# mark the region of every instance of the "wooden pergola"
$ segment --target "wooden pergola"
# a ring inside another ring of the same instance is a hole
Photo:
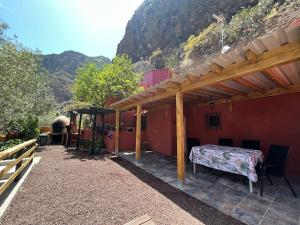
[[[176,104],[177,157],[177,175],[179,183],[183,184],[185,177],[184,148],[185,144],[184,135],[184,123],[183,108],[184,104],[207,104],[213,100],[215,104],[222,103],[230,103],[236,101],[246,100],[278,95],[300,92],[300,25],[292,25],[285,29],[280,29],[268,36],[262,37],[254,40],[244,47],[239,47],[209,59],[193,69],[181,74],[176,74],[172,77],[142,92],[112,104],[110,107],[116,109],[116,127],[115,150],[118,153],[119,139],[119,128],[120,112],[131,109],[136,108],[137,113],[136,122],[136,161],[140,161],[141,125],[141,114],[142,108],[149,108],[167,104]]]
[[[114,113],[115,111],[116,110],[106,108],[92,107],[86,107],[88,108],[83,108],[70,111],[69,113],[74,114],[79,114],[79,123],[77,140],[76,145],[76,150],[79,150],[80,140],[81,129],[82,115],[85,114],[91,115],[93,117],[93,121],[92,132],[93,132],[92,137],[92,146],[90,152],[93,156],[94,152],[95,143],[96,133],[96,125],[97,115],[101,115],[102,119],[104,116],[104,115]]]

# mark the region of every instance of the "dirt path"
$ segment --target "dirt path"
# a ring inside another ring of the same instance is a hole
[[[43,158],[38,165],[33,169],[2,219],[0,220],[0,224],[23,224],[37,224],[41,225],[48,224],[123,224],[146,213],[150,215],[157,224],[185,224],[189,225],[196,224],[240,224],[240,222],[223,214],[203,203],[172,187],[126,161],[119,159],[112,159],[108,156],[92,158],[82,153],[67,152],[62,146],[49,146],[37,154]]]

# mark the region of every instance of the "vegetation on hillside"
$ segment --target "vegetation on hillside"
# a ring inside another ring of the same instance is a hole
[[[274,0],[259,0],[258,4],[252,7],[242,9],[232,17],[232,18],[227,24],[224,20],[224,24],[218,23],[214,23],[210,24],[207,28],[203,29],[199,34],[195,36],[193,35],[188,39],[184,45],[184,51],[185,59],[192,57],[198,56],[202,54],[206,54],[210,52],[206,52],[201,51],[204,49],[208,50],[211,46],[211,50],[217,48],[221,49],[221,33],[222,27],[224,32],[224,43],[229,45],[235,42],[239,41],[240,38],[246,35],[249,36],[253,35],[262,25],[265,21],[265,19],[269,14],[277,5]]]
[[[56,54],[42,55],[42,64],[44,68],[48,71],[49,75],[50,84],[52,88],[57,102],[62,103],[69,101],[71,99],[72,95],[70,91],[70,87],[74,80],[76,75],[76,70],[87,63],[93,63],[97,65],[100,69],[103,65],[111,63],[110,59],[103,56],[95,57],[89,57],[81,53],[73,51],[66,51],[60,54]]]
[[[74,105],[82,104],[87,104],[94,105],[100,107],[104,107],[106,100],[110,97],[114,97],[118,99],[124,98],[129,96],[138,91],[138,84],[140,80],[140,75],[133,71],[133,65],[131,60],[128,56],[123,55],[117,56],[113,59],[112,64],[106,64],[103,68],[99,69],[95,64],[87,64],[77,70],[77,75],[74,83],[71,88],[74,97],[73,101],[75,102]]]
[[[133,16],[126,26],[125,34],[118,46],[117,53],[120,54],[127,54],[135,62],[136,62],[142,59],[148,59],[159,47],[163,52],[168,49],[178,48],[182,42],[186,41],[191,34],[196,34],[213,22],[212,14],[216,14],[223,13],[225,18],[228,20],[238,11],[243,7],[254,6],[258,0],[162,0],[148,0],[143,2],[139,8],[135,12]],[[176,58],[171,57],[168,61],[172,63]]]
[[[24,47],[15,40],[5,37],[4,32],[7,26],[0,23],[0,85],[1,89],[0,96],[1,107],[0,108],[0,132],[7,133],[5,132],[17,133],[21,139],[30,139],[36,135],[35,131],[38,125],[37,117],[46,113],[54,108],[55,101],[47,79],[47,74],[41,66],[39,55],[31,50]]]
[[[158,46],[148,59],[144,58],[138,65],[147,65],[146,69],[149,68],[156,68],[169,67],[173,68],[178,72],[185,70],[204,60],[210,55],[220,53],[222,48],[221,40],[223,28],[223,38],[224,44],[233,48],[239,44],[242,45],[257,37],[264,35],[281,27],[286,27],[294,20],[300,16],[300,0],[256,0],[241,8],[239,7],[235,12],[231,11],[231,15],[221,10],[217,12],[213,10],[209,14],[210,20],[205,24],[202,23],[197,32],[191,35],[179,45],[174,48],[164,48],[164,43]],[[216,6],[220,8],[220,4],[231,4],[231,1],[219,1]],[[171,21],[177,28],[177,22]],[[225,13],[214,16],[214,11],[216,15],[220,12]],[[185,13],[190,13],[188,9]],[[158,39],[155,36],[151,38]],[[193,18],[198,18],[194,16]],[[140,70],[144,72],[145,70]]]

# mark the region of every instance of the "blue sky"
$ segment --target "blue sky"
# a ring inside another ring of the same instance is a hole
[[[26,46],[32,49],[40,49],[44,54],[55,53],[60,53],[66,50],[73,50],[81,52],[89,56],[94,56],[103,55],[111,58],[115,56],[117,45],[124,35],[127,22],[131,17],[143,0],[0,0],[0,19],[9,24],[10,28],[7,33],[10,37],[15,34],[18,36],[18,40]]]

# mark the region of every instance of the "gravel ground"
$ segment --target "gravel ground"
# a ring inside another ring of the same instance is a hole
[[[123,224],[137,217],[148,213],[157,224],[186,224],[190,225],[197,224],[241,224],[240,222],[218,211],[163,182],[150,174],[126,161],[121,159],[112,158],[108,155],[95,157],[91,157],[84,153],[67,152],[62,146],[48,146],[36,154],[43,158],[38,165],[33,169],[11,204],[0,221],[1,225],[8,224],[16,225],[21,224],[77,224]]]

